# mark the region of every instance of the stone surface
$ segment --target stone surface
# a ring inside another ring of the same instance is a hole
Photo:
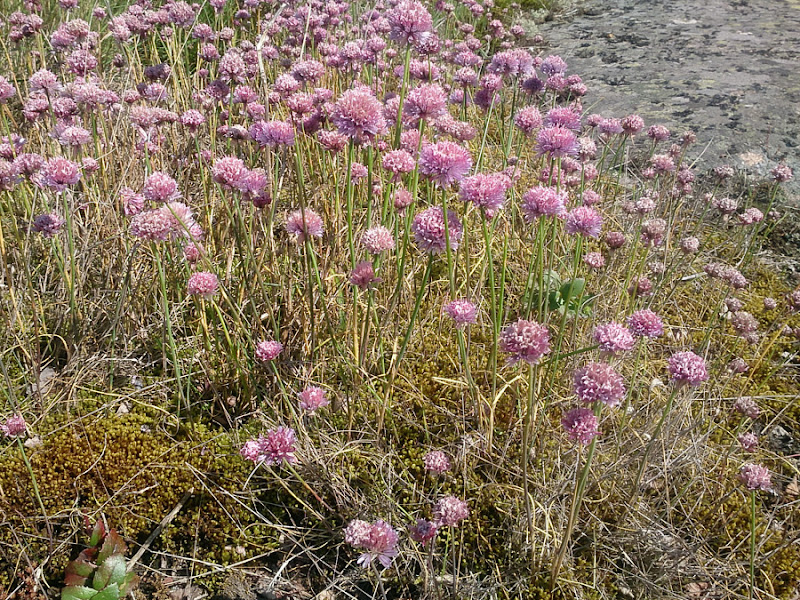
[[[668,2],[633,0],[586,0],[566,17],[537,26],[547,45],[543,52],[559,54],[569,63],[569,73],[579,73],[590,89],[583,105],[587,112],[619,117],[636,112],[644,118],[647,125],[662,123],[679,134],[689,127],[698,134],[697,151],[706,148],[697,166],[702,169],[725,163],[763,177],[780,160],[790,165],[797,175],[786,191],[797,201],[800,186],[800,0],[675,0]]]

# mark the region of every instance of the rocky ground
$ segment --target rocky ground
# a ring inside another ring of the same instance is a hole
[[[585,0],[553,20],[529,27],[545,37],[548,51],[565,57],[572,72],[580,74],[591,90],[584,108],[590,111],[619,117],[636,111],[648,124],[663,123],[679,132],[689,127],[697,132],[699,149],[706,148],[698,163],[700,170],[727,163],[749,174],[764,176],[779,160],[788,163],[797,174],[787,190],[797,207],[800,202],[800,0],[674,0],[668,3],[657,0]]]

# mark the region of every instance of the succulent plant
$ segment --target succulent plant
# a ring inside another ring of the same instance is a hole
[[[135,575],[128,571],[125,557],[126,545],[117,532],[112,529],[107,531],[102,520],[98,520],[92,529],[88,548],[82,550],[76,559],[67,564],[65,575],[65,585],[61,593],[61,600],[118,600],[124,596],[134,583]],[[85,522],[88,530],[90,523],[85,516]]]

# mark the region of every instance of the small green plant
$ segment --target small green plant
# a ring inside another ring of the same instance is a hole
[[[103,520],[98,520],[92,529],[88,548],[82,550],[76,559],[67,564],[65,576],[65,585],[61,593],[61,600],[117,600],[124,597],[135,581],[134,573],[128,571],[125,557],[126,545],[117,532],[112,529],[107,532]],[[87,530],[90,522],[85,518]]]

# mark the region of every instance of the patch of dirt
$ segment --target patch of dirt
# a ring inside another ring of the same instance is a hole
[[[800,15],[800,0],[676,0],[669,2],[630,0],[586,0],[566,17],[537,26],[549,46],[544,51],[561,55],[569,64],[569,73],[578,73],[590,88],[584,104],[585,110],[618,117],[638,112],[648,124],[661,123],[679,133],[690,127],[698,135],[697,150],[706,149],[697,164],[701,170],[726,163],[753,175],[764,176],[780,160],[795,170],[796,177],[785,189],[795,207],[800,203]]]

